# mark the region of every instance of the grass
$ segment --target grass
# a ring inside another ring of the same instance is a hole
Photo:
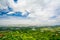
[[[19,27],[21,28],[17,27],[16,28],[14,27],[9,27],[3,28],[5,27],[0,27],[0,40],[60,40],[60,27],[38,27],[34,28],[26,27]]]

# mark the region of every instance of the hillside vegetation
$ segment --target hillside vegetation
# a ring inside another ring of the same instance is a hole
[[[0,27],[0,40],[60,40],[60,27],[5,27],[7,28],[3,27]]]

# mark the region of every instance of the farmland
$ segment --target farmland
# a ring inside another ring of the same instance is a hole
[[[0,27],[0,40],[60,40],[60,26],[56,26],[54,27]]]

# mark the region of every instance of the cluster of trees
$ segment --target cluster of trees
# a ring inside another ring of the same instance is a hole
[[[10,30],[0,31],[0,40],[60,40],[60,27],[56,27],[56,28],[50,28],[50,31],[49,28],[44,28],[42,27],[42,28],[38,27],[38,28],[29,28],[29,27],[26,27],[26,28],[25,27],[19,28],[18,27],[15,27],[15,28],[14,27],[12,28],[13,30],[9,29]],[[14,29],[13,28],[14,28]],[[18,29],[18,30],[17,30]],[[33,30],[34,29],[34,30]]]

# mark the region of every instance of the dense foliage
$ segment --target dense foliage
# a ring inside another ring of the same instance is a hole
[[[31,28],[28,27],[24,28],[26,27],[18,28],[20,27],[13,28],[15,27],[10,28],[12,27],[5,28],[3,27],[4,30],[3,31],[1,26],[0,28],[0,40],[60,40],[60,27],[39,27],[33,28],[35,27]]]

